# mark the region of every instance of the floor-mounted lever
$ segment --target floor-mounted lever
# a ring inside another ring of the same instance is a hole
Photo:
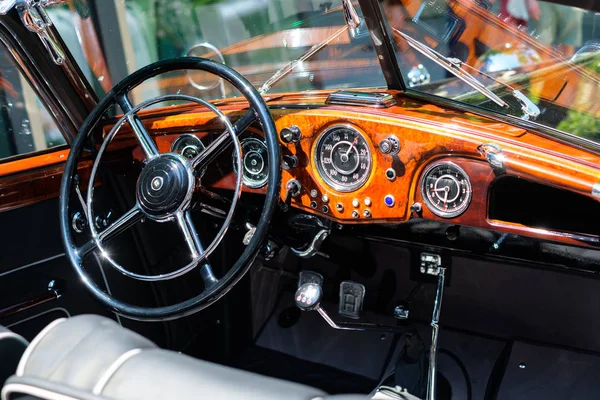
[[[404,333],[406,330],[400,327],[366,323],[347,323],[335,322],[320,305],[323,293],[322,288],[318,283],[305,283],[297,289],[295,296],[296,305],[303,311],[317,311],[321,316],[332,328],[340,330],[363,331],[372,331],[398,333]]]

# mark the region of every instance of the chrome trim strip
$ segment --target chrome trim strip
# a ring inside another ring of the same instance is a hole
[[[23,376],[27,362],[32,353],[36,347],[47,334],[55,327],[61,323],[67,320],[66,318],[60,318],[52,322],[41,331],[33,340],[29,345],[25,351],[20,361],[16,371],[16,376]]]
[[[128,360],[142,351],[143,350],[137,348],[128,351],[123,354],[116,359],[108,368],[94,386],[92,391],[94,395],[100,396],[105,387],[109,381],[112,377],[123,364]]]
[[[23,319],[8,325],[6,325],[6,328],[10,328],[29,321],[33,319],[37,318],[49,313],[57,311],[63,312],[66,316],[66,318],[70,318],[71,316],[70,312],[66,309],[62,307],[56,307],[51,309],[50,309],[34,315]]]
[[[0,341],[8,338],[12,338],[16,339],[21,342],[26,346],[30,345],[29,344],[29,342],[20,335],[17,334],[13,332],[1,332],[0,335]]]
[[[61,257],[65,256],[65,253],[61,253],[44,259],[33,262],[29,264],[24,265],[11,270],[0,273],[0,277],[2,277],[18,271],[32,267],[43,263],[57,259]]]
[[[330,105],[367,106],[365,107],[380,108],[388,108],[397,104],[395,99],[391,94],[382,92],[362,92],[356,91],[342,90],[336,92],[330,93],[325,101],[325,104]]]
[[[592,196],[596,198],[600,198],[600,183],[595,183],[592,188]]]
[[[2,400],[9,400],[9,394],[13,393],[17,393],[29,395],[38,398],[52,400],[79,400],[73,397],[62,394],[49,390],[24,384],[20,383],[9,383],[2,388],[1,396]]]

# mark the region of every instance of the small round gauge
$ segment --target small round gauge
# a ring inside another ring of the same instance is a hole
[[[333,188],[342,192],[350,192],[358,189],[366,182],[370,174],[372,161],[368,142],[360,132],[348,126],[335,126],[323,132],[319,138],[315,148],[314,157],[318,172],[326,183]]]
[[[423,175],[421,182],[421,190],[422,196],[430,210],[435,214],[444,218],[452,218],[461,214],[466,210],[470,203],[472,195],[471,183],[465,171],[453,163],[449,162],[439,162],[429,167]]]
[[[265,142],[257,138],[249,137],[241,140],[241,145],[243,158],[242,163],[244,171],[243,172],[243,182],[247,187],[254,188],[259,188],[265,185],[268,179],[268,157],[267,148]],[[235,161],[235,153],[234,156],[234,169],[237,175],[237,164]]]
[[[204,145],[199,138],[194,135],[190,134],[182,134],[174,141],[171,147],[172,152],[178,153],[187,158],[192,159],[206,149]]]

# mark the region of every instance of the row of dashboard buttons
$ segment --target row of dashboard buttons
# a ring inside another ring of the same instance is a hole
[[[331,210],[327,204],[329,202],[329,198],[327,194],[323,194],[320,200],[324,203],[321,208],[321,212],[327,213]],[[355,209],[351,214],[353,218],[360,218],[360,214],[358,210],[357,210],[360,206],[360,202],[357,198],[352,200],[352,205]],[[389,194],[384,197],[384,204],[388,207],[392,208],[395,204],[395,199],[393,195]],[[372,207],[372,202],[371,198],[367,197],[363,200],[365,207]],[[336,210],[340,213],[344,211],[344,207],[343,203],[336,203]],[[371,218],[372,215],[370,209],[365,209],[363,212],[363,216],[366,218]],[[318,209],[318,204],[316,200],[311,200],[310,207],[314,209]],[[315,198],[319,195],[317,191],[313,189],[310,193],[311,197]]]

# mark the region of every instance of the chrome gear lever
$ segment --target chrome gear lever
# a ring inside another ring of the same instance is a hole
[[[303,311],[311,311],[316,310],[321,316],[332,328],[340,330],[363,331],[372,331],[396,333],[404,333],[404,329],[400,327],[366,323],[338,323],[332,320],[325,310],[320,305],[323,293],[322,287],[318,284],[309,282],[302,285],[297,289],[295,296],[296,305]]]

